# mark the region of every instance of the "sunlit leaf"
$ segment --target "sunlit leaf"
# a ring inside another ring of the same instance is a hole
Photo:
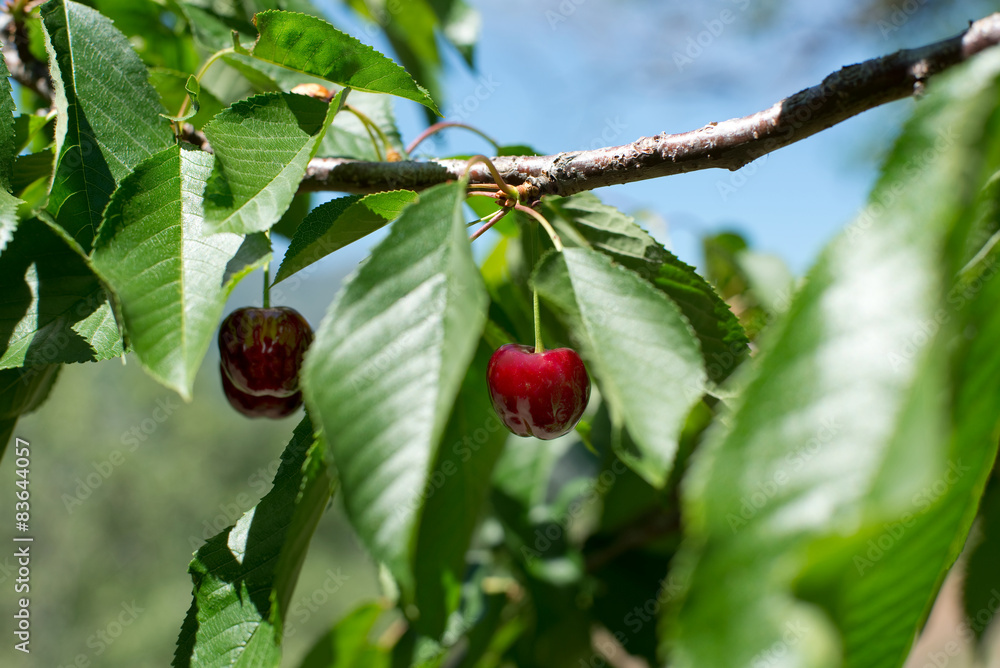
[[[189,399],[196,374],[217,327],[227,297],[243,273],[267,259],[267,244],[263,255],[245,260],[232,280],[226,276],[227,267],[245,240],[241,235],[231,233],[209,234],[204,221],[204,203],[200,196],[212,171],[213,155],[193,148],[173,146],[143,163],[122,184],[109,203],[92,258],[93,265],[114,292],[119,303],[131,346],[145,369],[156,379]]]
[[[369,603],[359,607],[344,617],[316,642],[301,663],[299,668],[389,668],[389,653],[379,646],[371,642],[368,637],[377,620],[386,611],[379,604]]]
[[[292,12],[267,11],[256,14],[255,21],[259,37],[252,51],[254,57],[273,62],[286,67],[355,89],[371,92],[392,94],[419,102],[437,113],[437,108],[428,93],[415,83],[408,73],[383,55],[352,37],[341,32],[325,21],[316,17]]]
[[[489,489],[487,483],[508,434],[494,413],[487,390],[486,369],[492,351],[482,343],[459,392],[431,473],[413,558],[416,588],[415,602],[421,613],[414,626],[430,637],[439,637],[445,630],[447,618],[458,608],[460,590],[467,568],[466,553]]]
[[[267,230],[279,220],[292,201],[309,161],[315,154],[331,115],[339,111],[347,92],[341,91],[330,104],[311,97],[288,93],[262,94],[237,103],[218,115],[203,129],[217,160],[205,192],[205,219],[211,231],[225,231],[243,234]]]
[[[319,329],[305,360],[302,377],[306,402],[330,445],[342,485],[346,510],[357,532],[375,558],[386,563],[411,601],[414,584],[412,555],[422,508],[446,427],[485,321],[486,294],[473,261],[462,214],[464,184],[460,182],[429,188],[393,225],[388,236],[339,293]]]
[[[0,457],[1,459],[14,431],[18,418],[22,415],[36,410],[47,398],[62,366],[58,365],[46,365],[39,367],[30,367],[15,369],[7,369],[0,371]]]
[[[550,212],[567,244],[590,247],[607,255],[620,264],[636,272],[666,294],[680,309],[697,334],[710,380],[720,382],[730,375],[749,355],[747,338],[735,316],[709,283],[692,268],[668,251],[629,217],[613,207],[603,204],[590,192],[571,197],[545,199],[543,206],[545,211]]]
[[[12,90],[5,61],[0,57],[0,254],[12,238],[18,222],[17,208],[22,201],[13,196],[11,175],[13,170],[15,157],[17,153],[15,119],[16,106],[12,97]]]
[[[385,154],[379,135],[368,130],[363,122],[354,113],[340,113],[336,118],[324,137],[316,155],[330,157],[344,157],[370,161],[385,160]],[[387,96],[352,91],[350,105],[362,113],[386,135],[392,148],[401,154],[404,148],[393,111],[393,99]],[[380,143],[377,151],[374,142]]]
[[[0,368],[103,360],[121,355],[123,351],[119,329],[103,286],[82,257],[45,224],[35,218],[21,223],[6,251],[0,257],[0,285],[4,286],[0,306]]]
[[[936,82],[895,146],[865,212],[825,249],[783,321],[761,344],[763,353],[732,412],[697,453],[684,490],[687,541],[677,574],[687,591],[662,627],[670,636],[671,666],[753,665],[780,643],[788,666],[901,666],[948,569],[960,553],[996,451],[1000,393],[1000,356],[992,342],[1000,330],[997,303],[1000,281],[983,279],[975,290],[961,284],[948,293],[966,246],[965,233],[981,204],[975,198],[999,167],[997,97],[1000,54],[987,54]],[[957,346],[964,331],[972,340]]]
[[[365,196],[349,196],[333,200],[317,207],[304,219],[293,238],[275,278],[277,283],[337,250],[379,229],[396,218],[407,205],[417,200],[417,194],[411,191],[402,190],[378,193]]]
[[[93,4],[97,10],[114,22],[116,28],[129,37],[130,42],[143,60],[150,66],[163,67],[185,72],[195,72],[199,65],[199,53],[190,39],[182,39],[171,24],[172,16],[165,16],[165,6],[155,0],[95,0]]]
[[[541,296],[561,313],[572,336],[577,339],[590,373],[594,376],[609,407],[617,433],[614,443],[616,454],[654,486],[663,486],[671,469],[678,438],[689,410],[704,393],[706,377],[697,339],[676,305],[661,292],[629,270],[612,264],[610,259],[595,251],[577,248],[549,254],[536,269],[533,284]]]
[[[297,427],[282,457],[272,488],[254,508],[243,514],[236,524],[210,539],[196,554],[189,568],[194,584],[194,597],[178,638],[173,665],[177,667],[198,666],[216,666],[277,667],[280,661],[282,631],[292,593],[312,535],[334,489],[324,446],[314,438],[312,425],[306,417]]]
[[[49,0],[41,9],[54,88],[54,105],[58,113],[56,127],[56,165],[46,209],[56,221],[85,251],[89,251],[103,211],[117,183],[142,161],[172,144],[173,138],[168,121],[159,115],[163,110],[156,92],[149,83],[146,68],[123,34],[116,29],[111,21],[94,10],[71,0]]]

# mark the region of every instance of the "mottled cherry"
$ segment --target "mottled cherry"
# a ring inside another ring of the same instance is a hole
[[[493,406],[504,425],[517,436],[531,436],[546,440],[566,434],[578,423],[588,403],[590,394],[590,381],[582,360],[573,349],[561,348],[536,353],[533,347],[517,344],[507,344],[499,348],[490,359],[487,371],[488,388]]]
[[[244,415],[251,418],[262,417],[277,419],[285,417],[295,412],[302,404],[302,396],[300,391],[285,397],[264,394],[257,396],[243,392],[234,385],[220,365],[223,389],[225,396],[233,408]]]
[[[303,316],[293,309],[286,307],[271,308],[241,308],[234,311],[223,321],[218,338],[221,360],[220,365],[224,390],[231,404],[240,412],[251,417],[285,417],[302,404],[299,388],[299,371],[304,353],[314,338],[312,329]]]

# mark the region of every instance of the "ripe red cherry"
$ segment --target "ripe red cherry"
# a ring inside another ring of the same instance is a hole
[[[300,391],[286,397],[279,397],[271,395],[264,395],[256,396],[243,392],[236,388],[220,365],[221,374],[224,393],[231,406],[239,412],[248,417],[265,417],[273,419],[279,419],[294,413],[302,403],[302,396]]]
[[[304,353],[313,339],[312,330],[307,321],[295,310],[287,307],[272,308],[241,308],[234,311],[222,322],[218,338],[224,389],[231,403],[244,414],[255,416],[281,417],[291,412],[301,404],[298,375]],[[251,402],[247,397],[258,399]]]
[[[493,406],[504,425],[517,436],[533,436],[540,439],[549,440],[568,433],[577,424],[586,408],[590,394],[590,381],[581,358],[573,349],[562,348],[536,353],[532,347],[518,344],[507,344],[500,347],[491,357],[487,371],[488,388]]]

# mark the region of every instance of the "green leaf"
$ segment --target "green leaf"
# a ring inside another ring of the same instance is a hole
[[[415,80],[427,88],[433,97],[439,99],[441,91],[440,83],[442,62],[438,44],[440,32],[459,51],[468,65],[472,66],[474,44],[478,38],[481,25],[479,13],[460,0],[411,0],[405,3],[372,2],[365,0],[349,0],[348,5],[364,18],[382,29],[400,63]],[[429,124],[434,121],[434,114],[425,109]]]
[[[707,278],[715,285],[722,296],[727,299],[733,296],[745,293],[750,288],[737,260],[737,256],[750,249],[748,243],[738,232],[726,231],[703,237],[702,242],[702,250],[705,262]]]
[[[14,431],[18,418],[22,415],[36,410],[47,398],[62,366],[53,364],[37,367],[31,367],[16,369],[7,369],[0,371],[0,457],[1,459]]]
[[[439,99],[441,95],[439,77],[441,62],[435,31],[437,18],[425,0],[417,0],[389,5],[384,2],[373,3],[362,0],[353,0],[349,3],[354,10],[381,28],[389,42],[399,63],[418,84],[424,87],[432,98]],[[425,109],[428,124],[433,122],[434,114]]]
[[[266,61],[255,58],[247,53],[237,52],[223,55],[222,60],[242,75],[259,92],[276,92],[289,91],[296,85],[304,80],[325,81],[290,70]]]
[[[995,479],[989,486],[983,499],[975,538],[971,542],[971,548],[966,565],[963,584],[964,611],[970,627],[977,639],[981,641],[987,628],[993,620],[997,604],[1000,603],[1000,573],[996,567],[1000,560],[1000,486]]]
[[[165,118],[173,122],[182,122],[187,121],[197,115],[200,109],[200,99],[201,88],[197,78],[193,75],[189,75],[184,86],[184,91],[190,99],[189,109],[182,115],[178,116],[166,114],[160,114]]]
[[[459,392],[429,479],[413,558],[416,588],[415,600],[421,615],[413,624],[422,634],[435,638],[442,636],[448,616],[458,607],[460,590],[466,569],[466,553],[489,489],[488,482],[508,434],[497,418],[490,401],[487,389],[486,370],[492,351],[481,344]]]
[[[0,252],[1,254],[13,237],[18,224],[18,207],[24,202],[5,190],[0,190]]]
[[[324,137],[316,155],[327,157],[341,157],[374,161],[384,160],[385,156],[376,151],[371,134],[359,118],[352,113],[344,113],[337,116]],[[402,155],[404,147],[393,112],[393,100],[387,96],[351,91],[351,106],[366,115],[388,138],[393,148]]]
[[[219,114],[203,129],[216,157],[215,167],[205,191],[205,217],[210,230],[216,232],[234,232],[240,234],[267,230],[279,220],[292,201],[309,161],[314,155],[330,119],[342,106],[347,92],[341,91],[330,104],[311,97],[287,93],[262,94],[237,103]]]
[[[16,156],[12,185],[14,193],[22,194],[27,187],[40,179],[48,177],[52,173],[53,159],[52,150],[44,150],[40,152]]]
[[[49,0],[41,9],[54,89],[53,102],[58,113],[56,127],[56,165],[46,209],[56,221],[85,251],[89,251],[103,211],[117,183],[139,163],[174,143],[169,123],[159,115],[163,110],[155,91],[148,82],[146,68],[125,37],[107,18],[90,8],[69,0]]]
[[[212,538],[198,550],[189,568],[194,584],[193,601],[179,635],[173,666],[203,666],[279,666],[282,630],[289,602],[311,537],[335,487],[326,458],[325,447],[314,436],[312,425],[307,416],[297,427],[283,454],[272,488],[253,509],[245,513],[236,524]]]
[[[15,118],[16,107],[12,95],[12,89],[9,78],[10,74],[4,60],[0,57],[0,254],[4,250],[12,238],[18,223],[17,208],[23,202],[12,195],[12,173],[17,152]]]
[[[290,240],[294,237],[299,228],[312,209],[313,193],[309,192],[298,192],[293,199],[292,202],[279,221],[271,228],[270,233],[272,235],[278,234]]]
[[[678,308],[662,293],[631,271],[612,264],[610,259],[598,252],[577,248],[547,255],[536,269],[533,283],[540,296],[557,309],[582,348],[582,353],[609,406],[616,435],[612,444],[617,455],[645,479],[657,487],[664,485],[671,470],[679,436],[688,413],[704,392],[706,378],[697,339]],[[627,436],[620,432],[627,427]]]
[[[978,191],[1000,167],[997,100],[1000,54],[988,53],[936,80],[891,153],[867,210],[825,249],[779,327],[769,332],[740,401],[695,455],[683,492],[688,539],[677,561],[686,591],[673,615],[664,619],[672,666],[751,665],[780,643],[788,666],[901,666],[949,568],[962,548],[995,453],[1000,409],[1000,359],[993,338],[1000,335],[1000,281],[995,279],[945,292],[961,263],[969,221],[976,217]]]
[[[252,51],[254,57],[355,89],[376,93],[386,93],[416,101],[438,114],[437,108],[429,94],[416,83],[405,70],[372,48],[341,32],[325,21],[310,15],[276,11],[266,11],[256,14],[255,19],[259,37]]]
[[[570,436],[543,443],[535,439],[525,439],[510,436],[495,468],[490,500],[493,511],[504,527],[503,535],[507,550],[517,565],[541,586],[553,586],[568,591],[579,585],[584,573],[584,564],[581,552],[568,535],[566,522],[570,517],[569,507],[588,487],[592,489],[597,472],[592,454]]]
[[[437,16],[444,34],[447,39],[459,52],[471,68],[474,64],[474,48],[480,36],[482,21],[479,12],[462,0],[429,0],[429,4]]]
[[[91,263],[116,295],[132,348],[145,369],[157,380],[190,400],[194,379],[211,342],[227,298],[237,280],[226,280],[227,265],[244,243],[243,236],[231,233],[209,234],[204,223],[203,202],[198,196],[212,171],[213,155],[187,146],[170,147],[140,165],[118,188],[107,208],[97,239]],[[242,264],[254,267],[267,259],[270,250],[265,247],[262,255]]]
[[[278,3],[278,8],[283,10],[308,14],[321,17],[323,16],[323,11],[318,8],[311,0],[280,0]]]
[[[0,306],[0,369],[23,366],[39,366],[47,364],[105,360],[123,354],[122,342],[114,315],[103,286],[83,258],[50,228],[37,219],[27,219],[20,224],[8,248],[0,257],[0,285],[4,286]]]
[[[333,453],[343,487],[346,510],[356,530],[375,558],[386,563],[399,582],[406,598],[412,601],[414,586],[412,556],[424,496],[457,395],[483,329],[487,299],[466,235],[463,213],[464,187],[463,181],[427,189],[416,204],[410,205],[333,302],[306,357],[302,376],[304,396]]]
[[[114,22],[115,27],[128,37],[130,42],[143,60],[150,66],[165,67],[184,72],[195,72],[199,66],[199,54],[192,41],[181,36],[172,24],[176,19],[166,12],[174,9],[174,3],[161,3],[154,0],[95,0],[94,5],[97,10]]]
[[[495,347],[508,343],[531,340],[534,335],[534,319],[531,292],[527,285],[532,264],[531,250],[514,237],[501,237],[497,244],[481,264],[481,270],[491,301],[489,316],[492,324],[486,331]],[[542,318],[543,336],[551,330],[553,320]],[[474,202],[483,198],[472,198],[467,202]],[[481,213],[473,207],[475,213]]]
[[[703,239],[703,248],[708,277],[727,301],[738,301],[741,305],[740,321],[744,324],[748,336],[753,340],[772,322],[786,312],[796,289],[795,280],[783,261],[776,256],[752,251],[742,237],[734,232],[723,232]]]
[[[742,327],[727,305],[708,282],[691,267],[674,256],[638,225],[633,218],[602,202],[592,193],[584,193],[566,198],[545,198],[542,208],[553,220],[567,245],[590,247],[605,254],[649,281],[676,303],[698,336],[710,380],[720,382],[730,375],[749,355],[748,341]]]
[[[12,96],[12,87],[9,79],[10,75],[4,59],[0,58],[0,188],[10,193],[14,158],[19,151],[16,146],[16,129],[15,125],[16,105]],[[0,218],[0,252],[8,239],[3,238],[4,220]]]
[[[736,261],[752,287],[757,301],[770,314],[780,314],[786,310],[795,289],[795,280],[784,261],[777,255],[745,251],[737,254]]]
[[[385,610],[380,604],[369,603],[360,606],[343,618],[316,642],[301,663],[299,668],[390,668],[390,657],[387,651],[370,641],[369,636],[375,623]]]
[[[558,440],[553,443],[553,447],[540,447],[536,439],[510,438],[494,470],[492,482],[495,489],[511,499],[520,507],[527,511],[546,505],[547,493],[556,463],[565,453],[570,444],[564,440]]]
[[[355,195],[332,200],[317,207],[305,218],[293,238],[275,278],[274,283],[279,282],[335,251],[381,228],[398,217],[405,207],[418,199],[417,193],[406,190],[377,193],[365,196]]]
[[[233,15],[220,16],[215,10],[226,7],[227,3],[204,3],[185,1],[179,5],[190,27],[194,41],[208,52],[213,53],[225,48],[233,46],[232,30],[237,30],[241,38],[250,42],[254,36],[253,25],[243,16],[237,17]],[[239,6],[236,2],[230,6]]]
[[[14,152],[18,154],[32,146],[34,142],[47,143],[46,135],[51,135],[54,124],[54,117],[29,114],[22,114],[14,118],[15,143]],[[45,134],[40,135],[44,129]]]

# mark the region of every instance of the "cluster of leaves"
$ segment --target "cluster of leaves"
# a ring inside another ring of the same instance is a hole
[[[1000,207],[1000,53],[987,53],[934,85],[896,145],[865,212],[828,246],[796,295],[788,275],[729,234],[707,241],[708,273],[721,293],[623,214],[589,194],[541,202],[566,248],[556,253],[530,220],[514,214],[497,226],[500,240],[481,264],[475,263],[467,236],[466,183],[339,198],[311,209],[297,189],[310,159],[319,154],[372,159],[371,122],[401,151],[385,93],[437,108],[410,73],[426,81],[439,59],[433,33],[438,26],[463,53],[471,53],[476,21],[462,2],[408,2],[385,31],[411,73],[327,23],[303,0],[249,9],[250,3],[172,2],[168,22],[155,2],[48,0],[37,13],[17,17],[25,51],[51,64],[52,113],[17,115],[8,89],[0,97],[0,276],[8,289],[0,306],[0,428],[6,440],[18,416],[43,402],[61,364],[105,360],[131,352],[149,374],[187,399],[233,285],[270,259],[269,230],[292,237],[276,283],[390,222],[389,234],[334,296],[301,372],[307,415],[293,433],[270,492],[237,522],[199,548],[190,567],[195,592],[177,644],[177,666],[278,666],[288,605],[316,523],[337,492],[361,541],[392,579],[391,601],[366,604],[331,627],[300,665],[306,668],[355,665],[594,666],[623,652],[680,666],[756,665],[776,657],[790,665],[899,666],[970,531],[996,455],[1000,410],[996,258]],[[485,367],[493,346],[532,338],[532,289],[542,297],[545,341],[579,348],[597,388],[578,432],[550,443],[508,437],[493,413],[485,389]],[[967,580],[970,629],[980,634],[995,578],[997,495],[993,488]],[[297,84],[321,81],[342,87],[329,101],[286,92]],[[212,151],[177,140],[173,130],[183,119],[204,132]],[[223,64],[191,78],[211,53]],[[25,91],[22,108],[39,109],[44,101]],[[378,18],[376,2],[348,4]]]

